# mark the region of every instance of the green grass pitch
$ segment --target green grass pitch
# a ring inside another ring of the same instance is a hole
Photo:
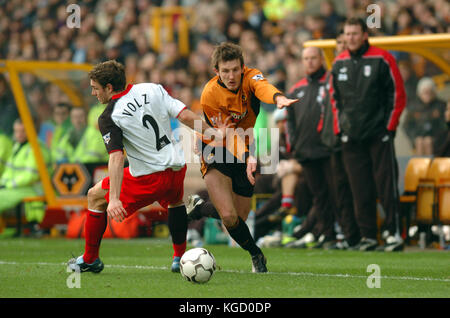
[[[103,239],[100,257],[106,265],[101,274],[85,273],[81,274],[78,287],[69,288],[67,282],[71,273],[67,272],[66,263],[73,254],[79,256],[84,248],[84,240],[48,239],[0,239],[0,298],[130,298],[328,298],[411,298],[448,298],[450,294],[450,253],[445,251],[408,251],[397,253],[309,250],[300,250],[277,248],[263,248],[268,261],[269,274],[251,274],[251,261],[249,255],[241,249],[220,245],[205,246],[215,257],[220,268],[207,284],[199,285],[185,281],[180,274],[170,272],[172,249],[170,240],[150,238],[129,240]],[[368,269],[369,264],[376,264],[379,269],[378,273]]]

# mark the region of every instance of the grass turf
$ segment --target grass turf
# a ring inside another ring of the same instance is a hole
[[[0,298],[20,297],[85,298],[133,297],[160,298],[314,298],[368,297],[407,298],[413,297],[428,298],[447,298],[450,294],[450,254],[443,250],[392,253],[344,251],[300,250],[277,248],[264,248],[268,263],[269,274],[251,274],[251,260],[247,253],[239,248],[232,248],[224,245],[204,246],[214,254],[221,271],[217,270],[210,282],[200,285],[187,282],[179,274],[170,272],[172,249],[170,241],[165,239],[103,240],[100,256],[106,266],[101,274],[81,273],[80,288],[69,288],[66,283],[71,273],[67,272],[65,264],[72,255],[80,255],[84,248],[84,240],[48,239],[0,239]],[[369,264],[377,264],[380,269],[380,288],[368,288],[367,283],[373,273],[366,270]]]

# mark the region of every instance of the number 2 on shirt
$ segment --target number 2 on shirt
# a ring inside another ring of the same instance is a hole
[[[150,123],[150,124],[153,129],[155,133],[156,139],[156,149],[159,151],[164,147],[170,143],[170,141],[166,135],[165,135],[160,138],[159,135],[159,128],[157,123],[155,119],[150,115],[147,114],[143,116],[143,124],[145,128],[150,129],[148,125],[147,126],[147,122]]]

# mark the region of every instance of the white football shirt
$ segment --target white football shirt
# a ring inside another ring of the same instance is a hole
[[[161,85],[150,83],[142,83],[128,86],[122,93],[113,96],[98,120],[99,128],[108,152],[121,151],[125,148],[128,157],[130,173],[135,177],[149,174],[171,168],[175,170],[181,168],[185,165],[185,161],[182,147],[173,137],[169,118],[176,118],[186,107],[182,102],[171,97]]]

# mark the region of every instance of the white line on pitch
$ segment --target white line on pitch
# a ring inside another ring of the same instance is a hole
[[[270,272],[264,274],[282,275],[301,276],[324,277],[351,278],[362,278],[366,279],[368,277],[363,275],[341,274],[316,273],[308,272],[272,272],[268,271]],[[441,278],[423,277],[399,276],[380,276],[380,278],[385,279],[404,280],[423,281],[427,281],[450,282],[450,279]],[[149,270],[167,270],[170,268],[167,266],[135,265],[125,265],[109,264],[104,267],[111,268],[138,269]],[[56,266],[63,266],[67,263],[58,263],[36,262],[24,262],[24,263],[9,261],[4,261],[0,260],[0,265],[33,265]],[[248,271],[240,270],[218,270],[224,272],[235,273],[248,274]]]

